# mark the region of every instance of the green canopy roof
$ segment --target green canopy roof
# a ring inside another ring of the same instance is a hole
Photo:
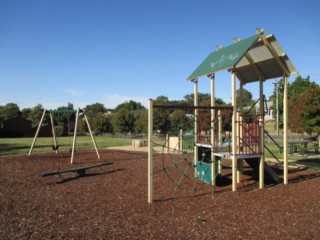
[[[252,45],[259,37],[259,35],[255,35],[251,37],[240,41],[227,47],[221,49],[211,53],[199,66],[188,78],[188,81],[202,76],[209,75],[216,72],[227,69],[234,68],[235,66]]]
[[[297,71],[277,40],[274,35],[265,36],[262,34],[258,34],[251,37],[239,41],[231,45],[212,52],[195,70],[188,78],[188,80],[193,80],[203,76],[207,76],[222,70],[234,71],[236,75],[244,84],[261,80],[265,80],[285,76],[289,76],[293,74],[297,74]]]

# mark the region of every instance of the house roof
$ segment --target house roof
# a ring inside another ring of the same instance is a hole
[[[293,74],[297,74],[297,71],[287,55],[283,50],[279,43],[276,39],[274,35],[265,36],[262,34],[258,34],[239,41],[231,45],[211,53],[194,71],[188,78],[188,80],[193,80],[200,77],[210,75],[223,70],[234,71],[236,75],[244,84],[247,83],[262,80],[272,79],[278,77],[283,77],[284,75],[288,77]]]

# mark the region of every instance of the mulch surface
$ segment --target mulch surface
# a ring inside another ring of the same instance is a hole
[[[148,205],[147,198],[147,153],[112,150],[102,150],[100,153],[102,161],[97,160],[94,150],[77,151],[74,164],[70,165],[70,156],[67,152],[57,154],[53,153],[35,154],[30,157],[24,155],[10,156],[0,156],[0,239],[200,239],[320,239],[320,172],[289,168],[289,185],[268,183],[267,181],[264,189],[258,189],[258,183],[252,170],[246,165],[237,192],[231,192],[231,169],[223,169],[223,175],[213,194],[210,185],[199,183],[188,177],[187,172],[188,165],[169,165],[173,157],[160,155],[155,159],[154,192],[154,203]],[[100,163],[113,160],[112,165],[91,169],[82,177],[74,177],[73,173],[65,173],[61,179],[58,175],[42,178],[39,173],[60,169],[61,170]],[[164,164],[169,167],[163,168]]]

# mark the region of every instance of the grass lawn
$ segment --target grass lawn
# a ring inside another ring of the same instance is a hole
[[[0,138],[0,155],[28,154],[33,138]],[[132,142],[132,139],[121,138],[117,138],[101,136],[94,137],[98,148],[104,148],[116,146],[130,146]],[[46,152],[52,152],[53,138],[51,137],[42,137],[37,139],[37,141],[33,149],[33,153]],[[94,147],[90,136],[79,136],[77,139],[76,149],[91,149]],[[73,137],[58,137],[57,140],[59,147],[59,151],[69,151],[72,146]],[[312,161],[320,164],[320,158],[317,154],[311,158],[306,156],[288,155],[289,160],[293,160],[298,163],[302,165],[304,161]],[[266,143],[266,145],[277,158],[281,161],[283,160],[283,154],[280,154],[278,148],[275,144],[271,143]],[[265,157],[269,159],[273,159],[272,154],[265,150]],[[157,144],[163,145],[165,141],[157,140]],[[316,170],[320,170],[320,167],[309,167]]]
[[[28,153],[32,143],[33,138],[0,138],[0,155],[24,154]],[[98,148],[103,148],[115,146],[127,146],[131,144],[132,139],[118,138],[107,137],[101,136],[97,136],[99,137],[95,137],[96,143]],[[45,152],[52,151],[53,139],[52,137],[42,137],[38,138],[33,149],[33,153],[40,152]],[[87,136],[78,136],[76,142],[76,149],[89,149],[94,148],[91,137]],[[72,146],[73,138],[71,137],[57,137],[57,143],[59,146],[59,151],[69,150]]]

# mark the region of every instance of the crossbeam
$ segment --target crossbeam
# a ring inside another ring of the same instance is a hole
[[[223,110],[232,110],[233,108],[234,107],[224,106],[198,106],[188,105],[184,106],[180,105],[153,105],[153,108],[162,109],[206,109]]]

